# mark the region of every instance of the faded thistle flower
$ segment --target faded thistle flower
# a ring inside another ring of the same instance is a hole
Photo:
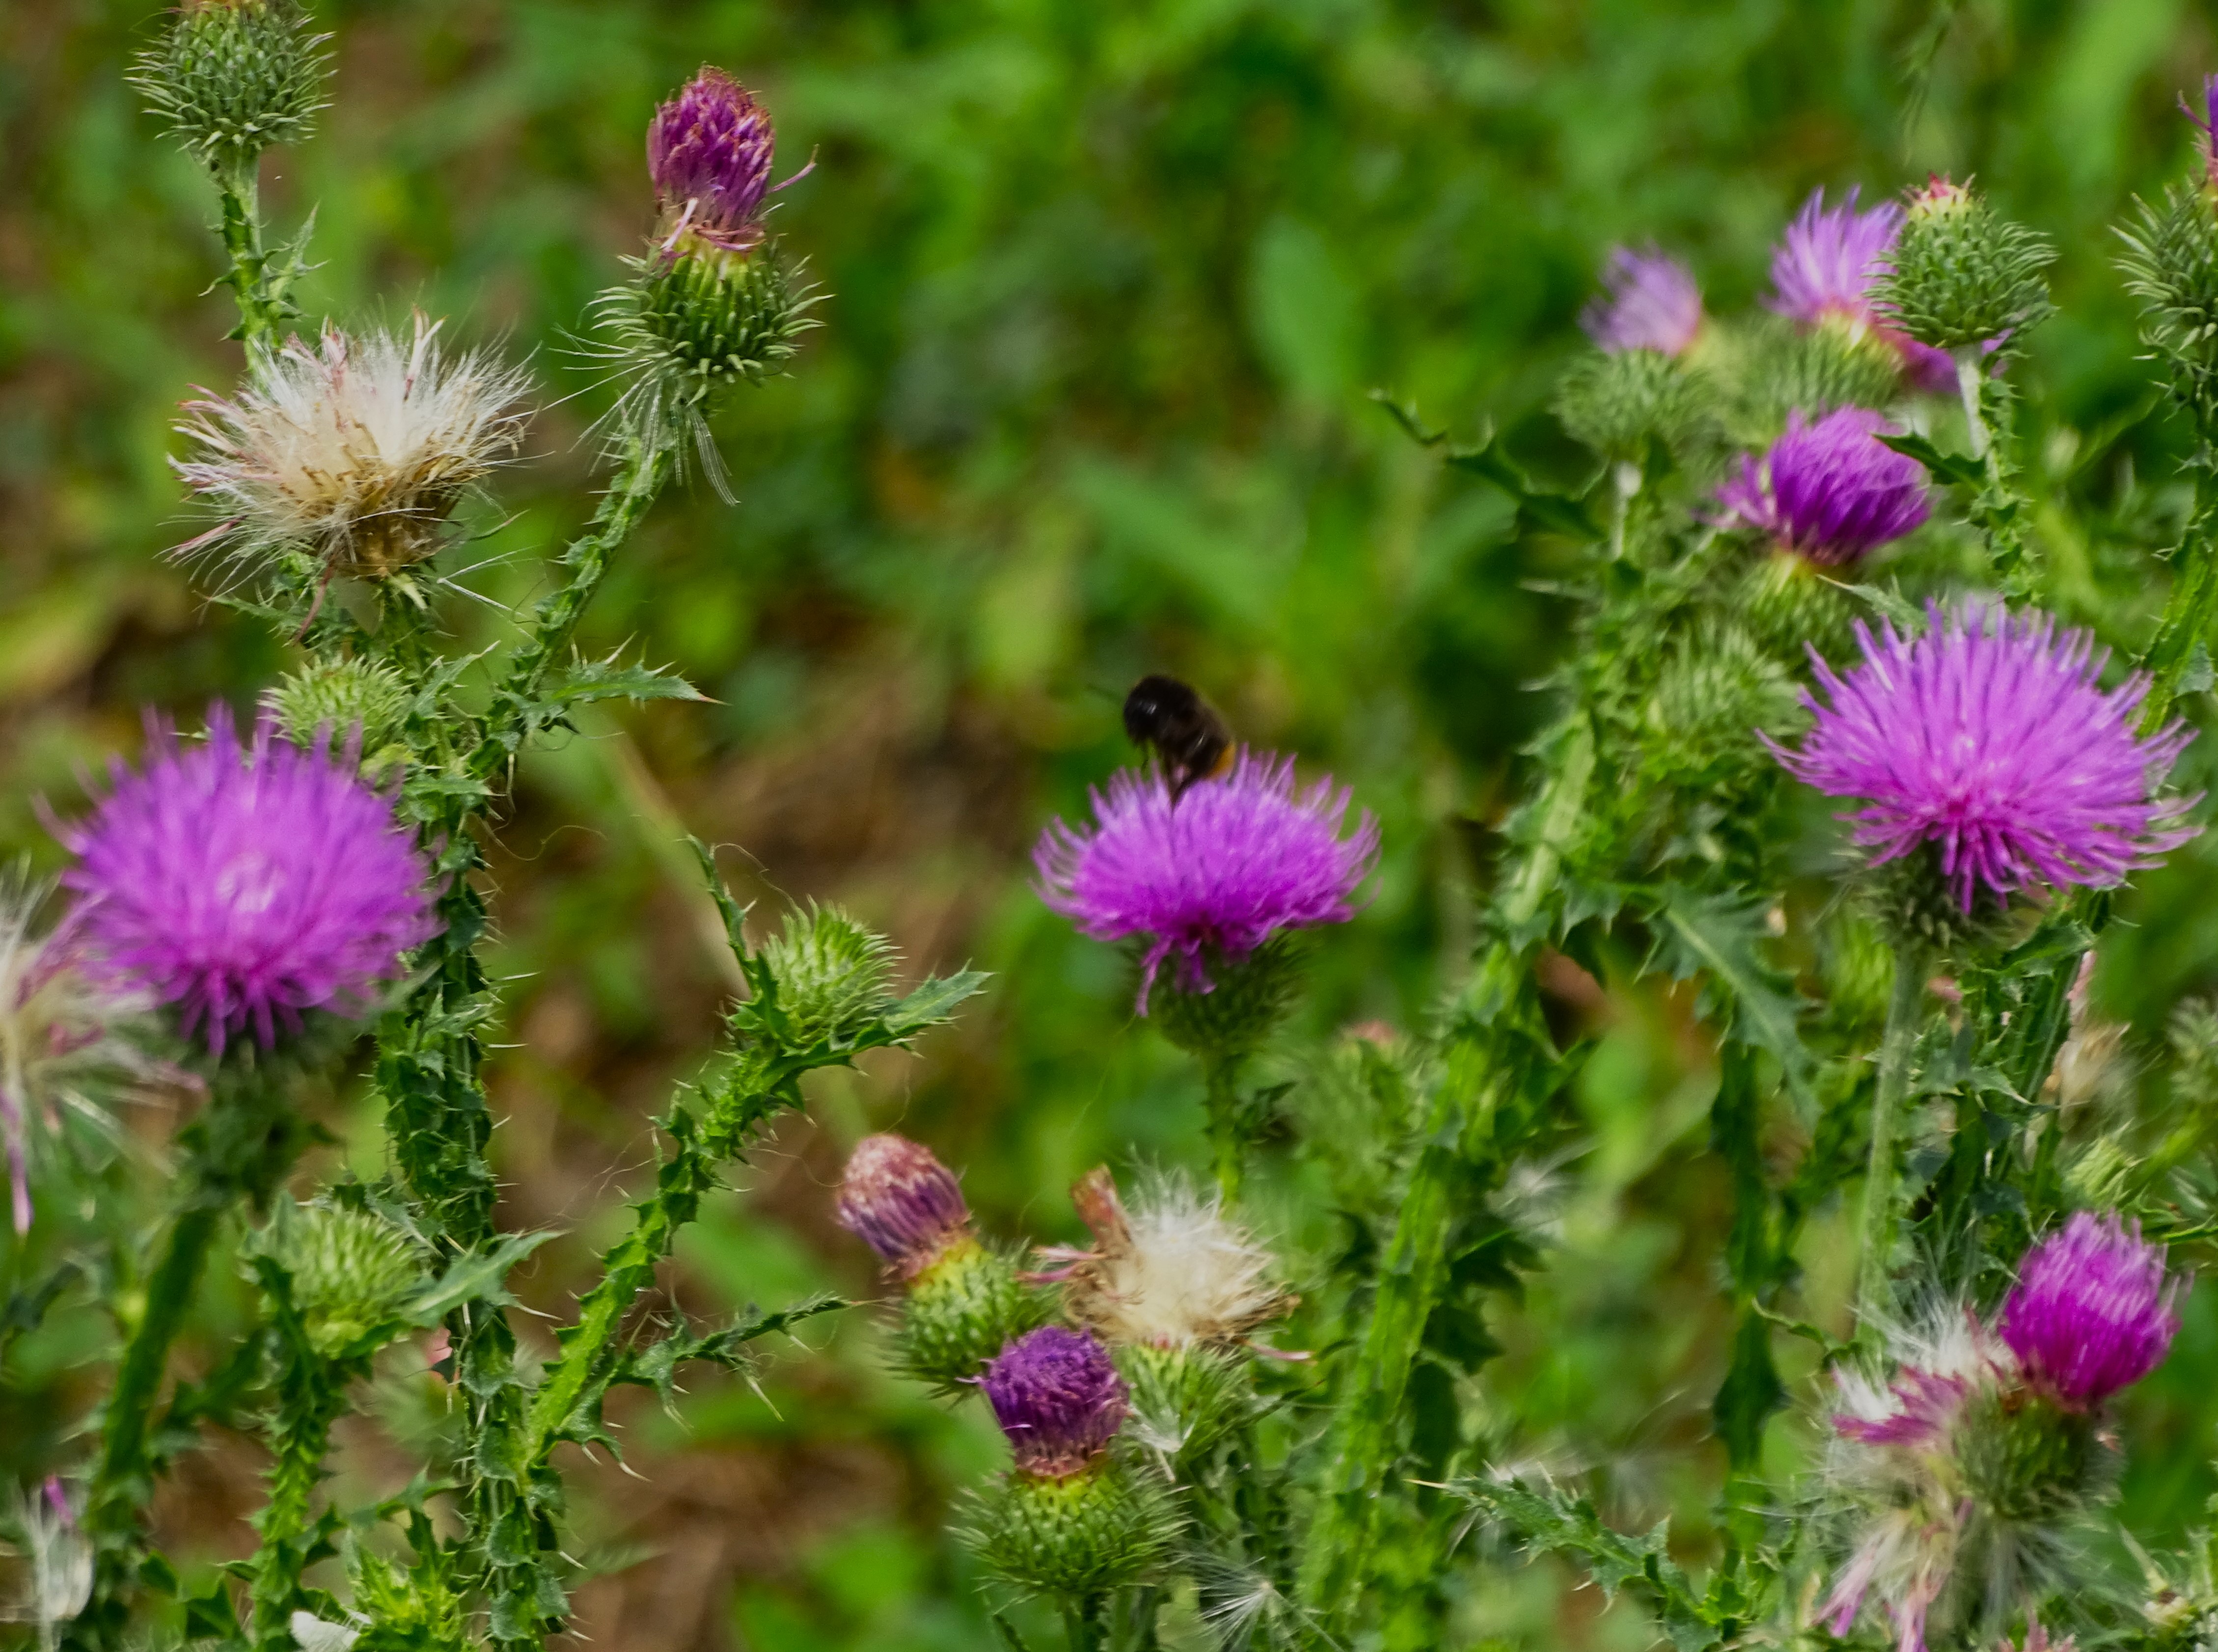
[[[1291,1299],[1271,1282],[1272,1254],[1224,1216],[1217,1195],[1203,1196],[1181,1179],[1162,1179],[1131,1211],[1121,1203],[1111,1172],[1103,1166],[1090,1172],[1072,1188],[1073,1203],[1096,1241],[1089,1250],[1046,1249],[1041,1254],[1056,1265],[1044,1278],[1062,1282],[1067,1313],[1109,1344],[1174,1350],[1242,1345],[1250,1333],[1291,1305]]]
[[[1353,832],[1343,835],[1352,795],[1327,777],[1304,791],[1296,788],[1292,760],[1242,751],[1224,777],[1195,785],[1175,800],[1162,775],[1154,769],[1122,770],[1090,795],[1094,820],[1090,829],[1051,822],[1034,851],[1043,900],[1096,940],[1146,939],[1137,1009],[1144,1015],[1159,969],[1174,959],[1180,987],[1198,994],[1214,989],[1205,959],[1242,960],[1285,931],[1348,920],[1354,913],[1353,896],[1376,860],[1379,832],[1369,812],[1359,812]]]
[[[1780,548],[1824,566],[1846,565],[1913,530],[1929,517],[1930,508],[1923,466],[1877,440],[1894,429],[1881,415],[1866,409],[1844,406],[1810,423],[1799,412],[1789,413],[1786,431],[1760,459],[1748,456],[1719,494],[1719,502],[1738,519],[1769,534]]]
[[[433,933],[424,860],[394,817],[392,802],[356,777],[356,753],[310,753],[277,739],[270,721],[257,721],[251,746],[242,747],[227,707],[210,709],[205,743],[185,747],[169,727],[150,718],[150,753],[142,773],[114,764],[112,789],[86,820],[55,830],[78,862],[60,881],[78,897],[73,923],[93,965],[176,1007],[183,1036],[202,1035],[214,1055],[249,1030],[267,1048],[311,1010],[359,1014],[400,971],[400,956]]]
[[[1887,624],[1876,638],[1860,622],[1856,628],[1865,660],[1842,677],[1818,659],[1812,665],[1824,698],[1804,696],[1816,723],[1796,750],[1766,742],[1790,772],[1828,795],[1866,800],[1845,818],[1876,866],[1930,845],[1941,879],[1965,913],[1981,894],[1999,900],[2034,883],[2110,887],[2195,834],[2178,822],[2190,801],[2159,795],[2159,782],[2192,735],[2178,721],[2144,738],[2133,718],[2148,685],[2137,677],[2106,690],[2097,682],[2106,659],[2085,633],[2059,629],[2053,617],[1932,606],[1924,634],[1907,640]]]
[[[14,1228],[21,1234],[30,1227],[29,1161],[34,1144],[58,1137],[66,1118],[81,1122],[102,1138],[115,1134],[116,1124],[102,1098],[153,1079],[156,1066],[136,1037],[150,1001],[143,993],[87,968],[73,925],[50,931],[39,922],[52,887],[18,875],[0,881],[0,1127],[5,1129]]]
[[[1609,354],[1645,349],[1676,357],[1682,355],[1693,345],[1704,321],[1701,292],[1686,265],[1651,246],[1638,251],[1620,246],[1612,249],[1603,278],[1604,294],[1592,302],[1582,314],[1581,325],[1597,346]]]
[[[2167,1275],[2163,1249],[2141,1240],[2138,1224],[2082,1211],[2035,1247],[2021,1265],[2019,1279],[2001,1307],[1996,1327],[2032,1385],[2067,1409],[2085,1411],[2139,1381],[2161,1363],[2181,1322],[2174,1310],[2182,1282]]]
[[[2059,1538],[2099,1489],[2116,1449],[2097,1414],[2104,1401],[2147,1374],[2161,1360],[2179,1323],[2171,1309],[2179,1286],[2166,1278],[2162,1252],[2116,1217],[2081,1213],[2033,1249],[1991,1327],[1964,1309],[1943,1309],[1923,1329],[1894,1334],[1888,1350],[1891,1380],[1841,1373],[1828,1480],[1857,1513],[1858,1539],[1823,1610],[1835,1636],[1845,1635],[1869,1596],[1883,1603],[1906,1652],[1923,1652],[1929,1622],[1938,1611],[2004,1618],[2033,1599],[2067,1552]],[[1987,1598],[1975,1603],[1950,1595],[1958,1577],[1986,1576]]]
[[[42,1652],[51,1652],[90,1599],[93,1582],[94,1556],[93,1543],[82,1527],[67,1488],[59,1477],[50,1476],[35,1492],[18,1491],[14,1513],[23,1565],[21,1580],[4,1614],[5,1620],[32,1624]]]
[[[976,1379],[981,1368],[1011,1340],[1039,1323],[1040,1309],[1009,1259],[980,1241],[957,1179],[927,1147],[889,1132],[864,1138],[851,1154],[837,1203],[837,1219],[870,1246],[905,1287],[896,1355],[901,1367],[920,1379],[949,1389]]]
[[[1128,1408],[1125,1386],[1104,1346],[1088,1332],[1045,1325],[1014,1340],[987,1366],[981,1383],[1000,1426],[1008,1439],[1019,1472],[1043,1478],[1062,1478],[1081,1471],[1106,1450],[1123,1424]]]
[[[1903,208],[1887,201],[1868,211],[1858,211],[1859,189],[1852,187],[1840,207],[1827,208],[1823,189],[1814,192],[1788,227],[1773,257],[1771,272],[1774,291],[1766,306],[1807,327],[1837,326],[1853,338],[1875,338],[1895,352],[1906,375],[1922,388],[1944,391],[1955,386],[1955,368],[1945,354],[1918,343],[1893,328],[1875,306],[1874,287],[1889,266],[1887,262],[1904,221]]]
[[[381,330],[354,337],[328,325],[314,348],[294,337],[278,350],[251,353],[246,384],[231,400],[210,396],[187,403],[179,431],[197,444],[193,457],[172,462],[180,475],[221,522],[177,549],[178,556],[214,555],[243,575],[297,552],[324,574],[387,579],[436,554],[461,496],[517,453],[528,418],[529,374],[479,351],[446,356],[437,346],[440,326],[418,312],[407,338]]]

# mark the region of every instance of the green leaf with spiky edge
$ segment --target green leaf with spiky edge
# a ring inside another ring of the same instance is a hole
[[[1779,1061],[1787,1087],[1807,1113],[1817,1108],[1808,1084],[1813,1061],[1797,1029],[1802,1005],[1790,975],[1764,957],[1768,906],[1763,899],[1729,894],[1704,894],[1678,885],[1667,885],[1656,894],[1655,944],[1649,963],[1682,981],[1700,974],[1706,977],[1697,1011],[1738,1042],[1762,1049]]]
[[[1894,435],[1881,433],[1878,437],[1881,443],[1918,461],[1938,482],[1977,489],[1984,486],[1987,478],[1979,462],[1970,456],[1945,452],[1924,436],[1913,434]]]
[[[408,1322],[421,1326],[435,1325],[455,1309],[474,1301],[504,1306],[513,1300],[504,1285],[507,1273],[519,1262],[556,1235],[552,1230],[506,1235],[491,1247],[460,1256],[438,1278],[428,1282],[412,1296],[400,1311]]]
[[[580,661],[552,678],[540,696],[544,706],[565,709],[576,705],[611,699],[706,701],[707,696],[690,683],[669,671],[637,665],[622,665],[613,657],[601,661]]]
[[[1497,436],[1490,428],[1476,446],[1445,448],[1442,457],[1450,467],[1485,479],[1509,494],[1515,505],[1521,528],[1557,533],[1584,542],[1602,540],[1605,531],[1577,498],[1536,486],[1522,468],[1502,449]],[[1371,399],[1383,407],[1413,440],[1428,448],[1440,447],[1447,441],[1446,433],[1426,427],[1413,405],[1402,403],[1383,390],[1372,390]]]
[[[680,1328],[642,1347],[629,1350],[615,1367],[609,1385],[629,1384],[652,1387],[666,1405],[673,1400],[675,1376],[679,1366],[690,1363],[705,1363],[729,1370],[745,1369],[748,1358],[747,1345],[775,1333],[788,1333],[807,1320],[853,1306],[848,1300],[833,1293],[819,1293],[779,1310],[764,1313],[750,1309],[748,1315],[726,1328],[696,1335]]]

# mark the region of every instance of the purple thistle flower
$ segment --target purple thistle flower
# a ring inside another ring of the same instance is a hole
[[[1608,353],[1648,348],[1676,357],[1688,350],[1704,320],[1700,289],[1687,266],[1651,246],[1639,251],[1620,246],[1611,249],[1603,279],[1605,295],[1591,302],[1582,314],[1581,325],[1596,345]]]
[[[1198,783],[1175,798],[1157,770],[1125,770],[1089,795],[1096,824],[1090,832],[1054,820],[1043,834],[1034,854],[1044,900],[1097,940],[1148,936],[1137,1010],[1143,1016],[1158,968],[1175,954],[1186,989],[1205,993],[1214,989],[1202,966],[1205,951],[1242,959],[1279,931],[1345,921],[1354,915],[1353,894],[1371,869],[1379,847],[1377,823],[1367,811],[1360,812],[1353,834],[1341,837],[1352,795],[1328,777],[1298,793],[1292,759],[1242,751],[1223,777]]]
[[[647,142],[649,174],[666,216],[666,251],[688,233],[724,251],[744,252],[760,243],[765,234],[758,220],[770,186],[775,135],[771,118],[745,88],[722,69],[705,65],[674,99],[659,106],[649,125]],[[806,168],[775,188],[784,189],[810,169]]]
[[[1867,799],[1867,806],[1842,817],[1856,822],[1854,842],[1879,851],[1871,863],[1885,863],[1930,842],[1966,912],[1979,886],[2004,897],[2034,881],[2107,888],[2195,834],[2176,823],[2192,799],[2159,799],[2153,789],[2193,735],[2178,720],[2145,739],[2135,733],[2132,716],[2148,687],[2138,676],[2108,691],[2097,684],[2105,659],[2085,632],[2059,630],[2052,616],[1989,616],[1929,604],[1929,631],[1907,641],[1888,624],[1877,640],[1860,621],[1856,628],[1865,660],[1843,678],[1813,654],[1813,669],[1830,704],[1806,691],[1802,701],[1818,720],[1798,751],[1765,741],[1789,772],[1829,795]]]
[[[1010,1441],[1019,1471],[1036,1476],[1061,1478],[1079,1471],[1106,1448],[1118,1432],[1128,1409],[1126,1389],[1103,1346],[1090,1333],[1048,1325],[1013,1340],[987,1366],[981,1383],[1000,1426]]]
[[[1842,566],[1911,531],[1928,519],[1930,509],[1923,466],[1876,439],[1895,430],[1881,415],[1862,408],[1844,407],[1808,424],[1799,411],[1789,412],[1786,431],[1763,458],[1744,457],[1738,474],[1720,489],[1719,502],[1745,522],[1768,532],[1783,547],[1823,566]]]
[[[1911,340],[1892,328],[1875,308],[1870,289],[1888,268],[1887,257],[1904,220],[1904,208],[1890,201],[1864,213],[1857,209],[1860,189],[1852,186],[1841,207],[1827,209],[1822,189],[1814,192],[1790,225],[1771,261],[1774,294],[1764,301],[1768,307],[1809,327],[1835,319],[1858,334],[1875,334],[1896,351],[1911,379],[1924,390],[1945,392],[1955,384],[1955,366],[1947,354]]]
[[[913,1277],[936,1259],[950,1241],[965,1232],[971,1218],[957,1179],[926,1147],[896,1134],[886,1133],[864,1137],[851,1154],[837,1203],[837,1219],[906,1277]]]
[[[305,1009],[359,1012],[381,983],[400,974],[400,956],[433,933],[424,861],[394,818],[391,801],[360,781],[351,751],[337,759],[276,739],[271,721],[257,721],[251,750],[242,750],[227,707],[211,708],[204,745],[182,747],[171,728],[149,717],[150,753],[142,774],[113,764],[113,789],[85,822],[54,830],[79,862],[59,880],[80,896],[71,922],[98,967],[179,1008],[183,1036],[202,1030],[214,1054],[249,1028],[267,1048],[281,1026],[297,1030]]]
[[[2181,1283],[2166,1276],[2164,1249],[2141,1240],[2139,1227],[2113,1215],[2099,1219],[2083,1210],[2030,1251],[1998,1317],[1997,1333],[2017,1355],[2030,1382],[2071,1409],[2085,1411],[2143,1378],[2162,1361],[2181,1323],[2174,1310]]]
[[[2206,77],[2203,90],[2203,114],[2199,118],[2182,94],[2178,107],[2192,125],[2203,133],[2206,142],[2206,184],[2218,190],[2218,73]]]

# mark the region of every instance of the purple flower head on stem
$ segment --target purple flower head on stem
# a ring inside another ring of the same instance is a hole
[[[771,117],[737,81],[721,69],[705,65],[674,99],[658,107],[648,128],[647,145],[650,176],[666,217],[666,251],[687,234],[725,251],[743,253],[760,243],[765,234],[759,220],[770,185],[775,135]],[[810,170],[806,168],[774,189],[782,189]]]
[[[2036,1246],[2023,1261],[2018,1281],[2002,1305],[1996,1328],[2035,1386],[2074,1410],[2086,1410],[2141,1379],[2161,1363],[2181,1322],[2174,1310],[2181,1283],[2167,1276],[2162,1247],[2142,1241],[2137,1224],[2080,1212]]]
[[[1103,1346],[1090,1333],[1048,1325],[1014,1340],[987,1365],[981,1383],[998,1422],[1010,1441],[1019,1469],[1032,1475],[1059,1478],[1078,1472],[1106,1449],[1117,1433],[1128,1410],[1126,1388]]]
[[[1652,246],[1637,251],[1620,246],[1612,249],[1603,278],[1604,295],[1592,302],[1582,314],[1582,325],[1595,343],[1608,353],[1648,348],[1676,357],[1689,349],[1704,320],[1701,293],[1688,267]]]
[[[2203,90],[2203,114],[2199,117],[2183,93],[2178,102],[2181,111],[2204,135],[2206,153],[2206,184],[2213,189],[2218,191],[2218,73],[2206,77]]]
[[[1143,1015],[1158,968],[1175,955],[1186,990],[1212,990],[1201,961],[1211,949],[1228,958],[1245,957],[1278,931],[1348,920],[1354,914],[1353,896],[1376,859],[1379,836],[1374,818],[1360,811],[1352,833],[1341,836],[1352,798],[1328,777],[1303,791],[1296,788],[1292,760],[1242,751],[1222,778],[1202,782],[1175,798],[1157,770],[1125,770],[1090,795],[1095,821],[1091,830],[1051,822],[1034,851],[1044,900],[1097,940],[1148,937],[1137,1010]]]
[[[957,1179],[926,1147],[896,1134],[886,1133],[864,1137],[851,1154],[837,1203],[837,1219],[905,1277],[912,1277],[935,1260],[950,1241],[965,1232],[971,1218]]]
[[[391,801],[361,782],[356,754],[304,751],[276,738],[270,721],[257,722],[251,748],[242,748],[227,707],[211,708],[204,744],[183,747],[170,727],[149,718],[150,751],[142,773],[114,764],[112,790],[85,821],[54,829],[79,862],[59,880],[78,896],[71,923],[93,966],[178,1008],[182,1034],[202,1033],[214,1054],[249,1029],[266,1048],[312,1008],[357,1013],[373,1000],[378,985],[399,976],[401,955],[433,933],[424,860],[394,817]]]
[[[1798,411],[1789,414],[1786,431],[1763,458],[1744,457],[1739,472],[1720,491],[1719,501],[1740,519],[1770,534],[1781,546],[1822,566],[1847,564],[1914,529],[1927,519],[1930,510],[1924,469],[1917,461],[1884,445],[1878,436],[1895,432],[1882,415],[1861,408],[1845,407],[1809,424]]]
[[[1855,333],[1876,335],[1897,352],[1905,371],[1922,389],[1945,392],[1955,384],[1954,364],[1946,353],[1917,343],[1890,328],[1874,307],[1870,289],[1887,269],[1887,257],[1905,218],[1903,207],[1888,201],[1868,211],[1858,211],[1859,189],[1853,186],[1839,207],[1826,208],[1823,189],[1814,192],[1788,227],[1772,258],[1773,293],[1766,306],[1808,327],[1832,320]]]
[[[1882,864],[1930,843],[1964,911],[1981,887],[2003,898],[2032,882],[2109,887],[2195,834],[2177,822],[2195,799],[2160,798],[2155,789],[2192,734],[2179,721],[2143,737],[2133,720],[2148,684],[2138,677],[2105,691],[2097,681],[2105,659],[2085,633],[2059,629],[2053,616],[1941,609],[1933,604],[1925,634],[1907,640],[1887,624],[1877,638],[1861,622],[1856,627],[1865,659],[1843,678],[1812,654],[1823,700],[1804,694],[1817,723],[1794,751],[1766,741],[1789,771],[1826,794],[1867,801],[1843,818],[1856,823],[1853,839]]]

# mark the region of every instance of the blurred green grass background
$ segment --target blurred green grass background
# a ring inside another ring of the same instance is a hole
[[[2173,96],[2218,63],[2209,14],[2183,0],[1941,4],[1624,0],[319,0],[337,49],[336,102],[313,143],[268,163],[264,194],[281,225],[317,212],[309,313],[396,320],[414,305],[532,361],[548,394],[531,451],[450,559],[492,604],[452,603],[460,645],[486,647],[543,581],[537,557],[588,509],[591,419],[608,403],[572,332],[650,220],[640,139],[651,107],[704,60],[733,69],[777,114],[782,173],[817,158],[776,221],[829,295],[794,377],[739,400],[719,426],[740,504],[694,486],[661,505],[592,613],[588,645],[676,663],[715,700],[607,720],[523,764],[495,870],[515,1040],[495,1069],[510,1222],[570,1228],[525,1283],[534,1306],[556,1314],[652,1152],[646,1119],[708,1049],[722,983],[677,834],[715,840],[743,895],[838,898],[897,937],[917,969],[973,960],[998,976],[985,1005],[923,1052],[824,1086],[685,1244],[668,1290],[692,1311],[875,1283],[827,1209],[844,1148],[866,1129],[899,1126],[957,1164],[990,1227],[1047,1241],[1075,1231],[1062,1189],[1094,1161],[1195,1163],[1199,1086],[1174,1053],[1131,1023],[1128,967],[1044,912],[1028,888],[1032,838],[1123,759],[1117,698],[1146,669],[1199,682],[1248,738],[1332,769],[1383,821],[1387,851],[1368,910],[1322,950],[1298,1051],[1365,1019],[1409,1025],[1464,954],[1469,898],[1566,616],[1500,499],[1409,444],[1366,397],[1385,386],[1464,433],[1492,418],[1538,467],[1577,476],[1544,405],[1608,244],[1655,238],[1692,259],[1716,308],[1755,300],[1773,236],[1809,190],[1967,172],[2060,243],[2060,301],[2029,371],[2069,426],[2092,427],[2145,393],[2104,226],[2192,156]],[[202,597],[161,551],[184,536],[169,425],[181,397],[235,377],[202,182],[136,109],[120,73],[155,21],[144,5],[15,0],[0,16],[0,846],[53,861],[31,800],[78,796],[76,767],[136,746],[138,708],[251,699],[285,651]],[[869,1314],[780,1352],[754,1389],[704,1383],[674,1420],[635,1408],[631,1478],[580,1463],[582,1524],[605,1575],[580,1596],[584,1629],[623,1651],[972,1649],[988,1643],[968,1568],[939,1534],[955,1489],[998,1462],[991,1432],[884,1375]],[[1626,1519],[1701,1509],[1721,1469],[1705,1414],[1721,1364],[1714,1285],[1720,1185],[1701,1157],[1709,1047],[1680,996],[1564,982],[1561,1009],[1604,1036],[1582,1089],[1591,1151],[1562,1168],[1560,1243],[1471,1402],[1525,1449],[1603,1469]],[[2139,1530],[2178,1534],[2208,1496],[2218,1321],[2203,1309],[2140,1404],[2127,1495]],[[83,1303],[19,1351],[0,1400],[0,1458],[20,1478],[70,1462],[100,1331]],[[1504,1556],[1474,1574],[1463,1631],[1520,1646],[1641,1645],[1639,1622]],[[2160,898],[2103,982],[2147,1036],[2172,999],[2218,975],[2218,940]],[[182,1476],[164,1518],[188,1550],[236,1551],[257,1459],[229,1437]],[[390,1484],[386,1434],[433,1428],[429,1380],[396,1368],[379,1395],[386,1426],[350,1436],[350,1484]],[[329,1103],[343,1157],[376,1169],[375,1117],[350,1092]],[[78,1212],[31,1248],[146,1218],[145,1208]],[[207,1347],[245,1310],[236,1287],[212,1293]],[[1286,1183],[1283,1235],[1298,1256],[1307,1205]],[[2129,462],[2163,457],[2161,424],[2134,436]]]

